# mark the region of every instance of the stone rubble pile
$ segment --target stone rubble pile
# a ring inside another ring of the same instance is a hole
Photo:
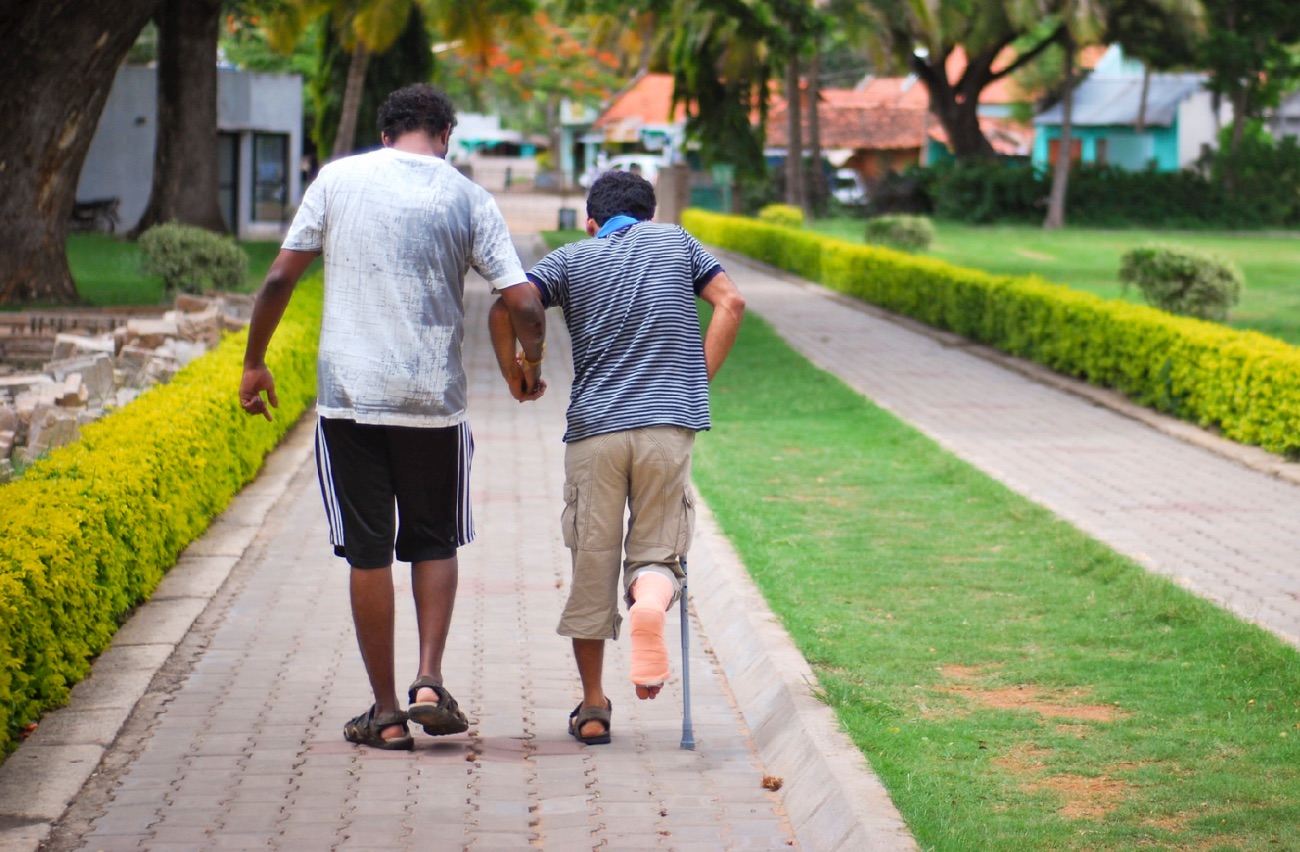
[[[179,294],[172,309],[158,318],[130,319],[110,333],[94,336],[60,333],[56,336],[53,357],[41,371],[0,375],[0,483],[11,477],[15,464],[27,465],[53,449],[76,440],[83,425],[127,404],[151,385],[169,381],[177,371],[218,343],[223,332],[244,328],[251,316],[253,296],[245,294],[214,293],[202,296]]]

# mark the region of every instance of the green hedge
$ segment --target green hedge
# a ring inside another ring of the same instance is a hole
[[[82,678],[131,608],[146,600],[185,547],[203,533],[211,521],[259,470],[265,457],[309,405],[316,392],[316,351],[323,296],[319,276],[304,281],[283,319],[267,358],[275,373],[280,406],[273,422],[244,415],[236,399],[247,332],[229,335],[220,345],[179,372],[170,383],[155,387],[119,411],[84,428],[79,442],[56,450],[27,469],[22,478],[0,487],[0,755],[13,747],[16,733],[46,710],[66,702],[70,686]]]
[[[703,242],[745,254],[857,298],[1101,386],[1117,389],[1140,403],[1219,430],[1225,437],[1292,457],[1300,456],[1300,348],[1261,334],[1169,314],[1149,307],[1109,300],[1033,278],[997,276],[933,260],[768,225],[747,219],[687,210],[682,224]]]

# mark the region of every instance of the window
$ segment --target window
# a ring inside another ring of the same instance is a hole
[[[253,134],[253,145],[252,195],[253,201],[252,220],[257,221],[284,221],[287,216],[288,188],[288,158],[289,138],[287,134]]]

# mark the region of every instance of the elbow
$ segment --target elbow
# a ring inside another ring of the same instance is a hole
[[[735,293],[727,299],[724,309],[735,316],[739,320],[743,317],[746,305],[745,299],[739,293]]]

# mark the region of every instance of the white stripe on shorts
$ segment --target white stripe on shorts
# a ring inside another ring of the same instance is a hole
[[[476,535],[469,486],[471,465],[474,449],[474,441],[468,420],[459,424],[459,460],[457,530],[458,546],[463,546],[471,543]]]
[[[324,434],[321,420],[318,419],[315,442],[317,470],[329,527],[329,539],[332,547],[343,547],[345,542],[343,528],[342,511],[335,491],[327,444]]]

